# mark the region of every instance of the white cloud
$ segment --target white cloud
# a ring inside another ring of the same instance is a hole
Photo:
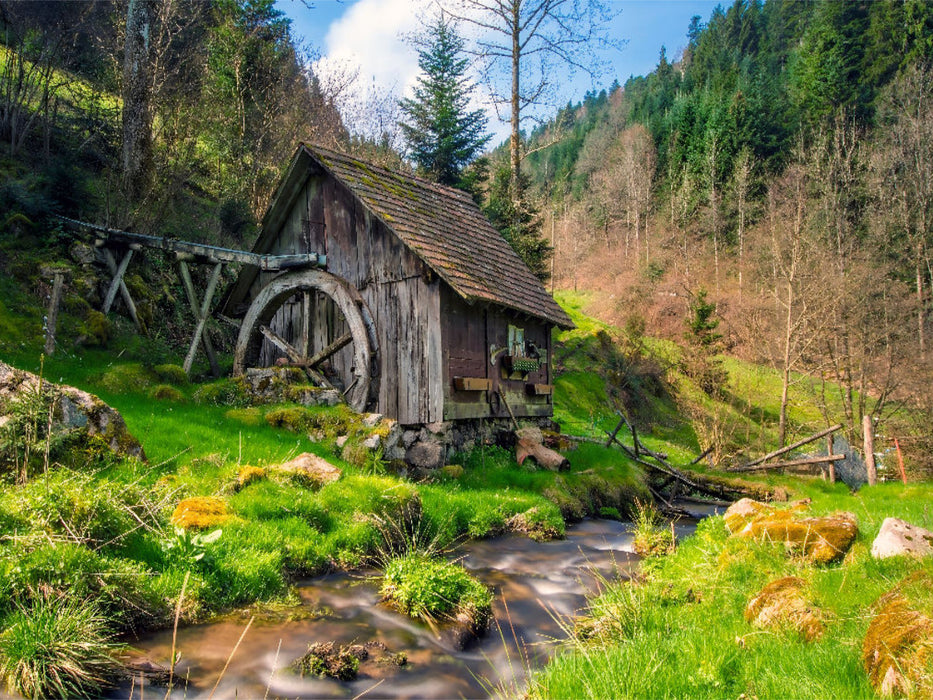
[[[346,84],[346,75],[355,72],[357,77],[352,88],[344,91],[338,105],[352,131],[371,137],[379,137],[373,131],[379,128],[372,120],[373,112],[385,109],[388,102],[411,94],[419,73],[417,49],[405,40],[405,36],[422,31],[422,18],[429,17],[433,4],[432,0],[358,0],[331,24],[324,39],[323,56],[313,66],[325,85],[331,82]],[[477,85],[476,108],[484,108],[489,118],[489,127],[500,139],[508,128],[499,123],[482,86]],[[475,33],[475,28],[461,26],[465,34]],[[384,120],[376,121],[384,126]]]

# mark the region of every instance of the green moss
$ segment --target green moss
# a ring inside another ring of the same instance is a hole
[[[179,402],[184,401],[185,397],[181,391],[175,387],[169,384],[161,384],[152,388],[149,393],[150,398],[157,400],[173,402]]]

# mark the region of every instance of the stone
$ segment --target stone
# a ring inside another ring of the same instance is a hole
[[[823,517],[799,517],[809,509],[809,501],[798,501],[782,509],[746,498],[731,505],[724,515],[725,522],[732,536],[752,538],[784,543],[791,550],[800,552],[813,563],[826,564],[841,560],[858,535],[857,517],[852,513],[842,512]]]
[[[423,440],[415,443],[407,449],[405,456],[405,461],[415,468],[430,470],[436,469],[442,465],[445,455],[445,449],[442,443],[435,441],[424,441]]]
[[[381,422],[383,418],[383,414],[373,413],[367,413],[362,415],[362,425],[368,428],[374,428]]]
[[[382,441],[381,437],[377,434],[374,434],[364,439],[362,443],[363,447],[371,451],[375,451],[379,449],[381,445]]]
[[[97,253],[96,249],[89,245],[82,242],[75,242],[71,247],[69,251],[70,257],[76,262],[82,265],[91,265],[95,263],[97,258]]]
[[[862,647],[862,663],[873,687],[883,696],[904,696],[918,698],[933,698],[933,676],[929,672],[933,648],[933,578],[928,572],[920,571],[909,576],[895,587],[880,597],[872,607],[874,615],[868,627]]]
[[[820,638],[825,630],[819,610],[811,605],[806,594],[807,583],[799,577],[787,576],[769,583],[748,602],[744,614],[745,620],[759,628],[789,628],[797,632],[802,639],[809,642]]]
[[[882,559],[894,556],[907,555],[921,558],[933,555],[933,532],[913,525],[901,519],[888,517],[883,522],[880,530],[872,545],[871,552],[872,556],[877,559]]]
[[[48,410],[52,409],[52,434],[56,436],[77,432],[87,439],[96,438],[116,454],[145,460],[145,454],[138,440],[130,434],[120,413],[94,395],[71,386],[53,384],[32,373],[16,369],[0,361],[0,417],[4,426],[9,422],[13,405],[27,397],[40,397],[43,404],[44,422],[48,421]]]
[[[281,473],[301,484],[313,488],[319,488],[339,480],[342,475],[342,471],[321,457],[310,453],[302,453],[292,460],[269,468],[270,471]]]
[[[425,424],[424,428],[429,434],[434,435],[441,436],[445,435],[452,426],[452,422],[437,421],[439,422],[434,422]]]
[[[347,434],[336,437],[335,444],[338,449],[342,449],[346,444],[349,438]]]
[[[419,438],[419,432],[415,430],[404,430],[402,436],[402,442],[403,446],[407,449],[413,445]]]

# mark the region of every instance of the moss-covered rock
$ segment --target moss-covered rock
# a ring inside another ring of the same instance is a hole
[[[922,570],[909,577],[879,599],[872,608],[875,612],[866,634],[862,648],[862,662],[874,688],[883,696],[902,695],[912,698],[933,698],[933,576]]]
[[[53,384],[34,374],[16,369],[0,362],[0,465],[4,460],[3,454],[7,448],[24,454],[25,441],[35,442],[28,450],[41,455],[48,446],[52,447],[52,459],[77,466],[86,462],[88,452],[106,450],[122,455],[145,460],[145,455],[139,441],[128,432],[126,424],[120,413],[92,394],[69,386]]]
[[[747,604],[744,614],[746,621],[759,628],[788,628],[798,633],[802,639],[809,642],[820,638],[825,629],[819,610],[810,603],[807,594],[807,582],[798,577],[789,576],[772,581],[762,588]]]
[[[744,537],[784,543],[789,550],[801,554],[815,564],[828,564],[842,559],[858,535],[857,516],[848,512],[840,512],[826,517],[801,517],[809,508],[808,504],[799,502],[784,510],[748,499],[742,499],[728,509],[724,517],[728,528],[734,537]]]
[[[200,496],[185,499],[178,503],[171,517],[171,522],[174,526],[186,529],[202,529],[220,526],[229,521],[231,514],[225,502],[219,498],[207,496]]]

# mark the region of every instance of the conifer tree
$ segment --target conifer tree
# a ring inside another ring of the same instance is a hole
[[[422,72],[412,98],[403,99],[400,105],[407,119],[401,126],[413,160],[421,174],[442,184],[460,186],[463,168],[478,156],[491,137],[485,133],[487,119],[482,110],[469,110],[469,103],[474,87],[466,75],[468,60],[462,56],[463,41],[457,33],[454,25],[441,14],[427,29],[422,39],[424,45],[419,51],[419,66]]]

